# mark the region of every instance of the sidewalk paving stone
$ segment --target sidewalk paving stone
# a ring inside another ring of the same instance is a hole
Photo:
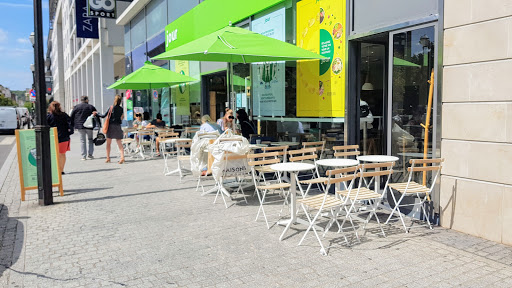
[[[320,256],[318,243],[311,232],[301,247],[297,245],[307,227],[293,226],[281,243],[278,239],[284,227],[274,225],[269,230],[261,219],[254,221],[258,206],[257,200],[250,196],[248,205],[239,201],[226,209],[221,201],[213,204],[214,195],[201,196],[196,190],[196,180],[187,175],[181,183],[178,176],[163,176],[163,159],[137,160],[128,158],[126,164],[105,163],[105,146],[96,147],[94,160],[80,161],[78,137],[72,136],[72,147],[63,177],[65,196],[60,198],[55,192],[55,205],[44,207],[38,205],[36,191],[28,191],[27,201],[21,203],[17,161],[12,162],[5,179],[0,179],[0,244],[0,287],[316,287],[334,286],[363,287],[483,287],[491,285],[506,287],[512,285],[512,247],[507,246],[439,227],[433,229],[417,228],[406,234],[396,226],[385,226],[388,237],[382,237],[374,224],[366,235],[361,232],[361,244],[357,243],[351,233],[347,233],[353,245],[347,247],[339,234],[328,232],[323,243],[331,246],[327,257]],[[266,211],[270,219],[277,220],[281,205],[269,205]],[[176,165],[173,159],[169,165]]]

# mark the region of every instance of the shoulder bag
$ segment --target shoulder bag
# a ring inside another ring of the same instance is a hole
[[[107,134],[108,129],[109,125],[109,122],[113,108],[113,106],[111,106],[109,110],[108,114],[106,118],[103,126],[103,130],[102,130],[104,134]]]

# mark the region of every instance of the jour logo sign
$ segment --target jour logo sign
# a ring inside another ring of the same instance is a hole
[[[166,46],[166,47],[170,47],[169,46],[172,42],[177,40],[177,35],[178,29],[174,29],[176,30],[170,31],[168,32],[166,36],[167,37]]]

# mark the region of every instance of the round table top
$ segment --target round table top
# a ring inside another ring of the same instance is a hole
[[[297,146],[301,144],[298,142],[290,142],[282,141],[280,142],[271,142],[270,144],[273,146]]]
[[[296,172],[300,171],[311,170],[315,168],[316,167],[312,164],[306,163],[301,163],[288,162],[284,163],[279,163],[270,165],[270,168],[277,171],[292,172]]]
[[[317,164],[322,166],[339,167],[344,167],[355,166],[359,164],[359,162],[358,160],[350,159],[322,159],[315,162],[317,163]]]
[[[379,162],[377,163],[384,162],[394,162],[399,160],[399,158],[395,156],[383,155],[362,155],[364,156],[359,156],[356,158],[360,161],[371,162]]]

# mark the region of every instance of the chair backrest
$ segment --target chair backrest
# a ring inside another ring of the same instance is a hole
[[[185,127],[184,136],[190,136],[191,139],[193,137],[195,133],[199,131],[199,127]]]
[[[311,148],[315,148],[320,158],[321,158],[323,154],[325,149],[326,141],[324,140],[322,141],[308,142],[304,142],[302,143],[303,147],[303,149]]]
[[[186,148],[190,148],[192,144],[192,140],[182,139],[177,139],[175,143],[175,145],[177,152],[178,155],[182,155],[186,154]]]
[[[252,154],[247,155],[249,165],[253,167],[256,166],[260,166],[274,164],[282,162],[280,161],[282,160],[278,158],[280,152],[270,152],[266,153],[262,153]]]
[[[333,146],[334,153],[334,157],[338,158],[350,156],[356,156],[360,155],[359,146],[360,145],[346,145],[342,146]]]
[[[283,162],[285,160],[286,156],[289,146],[271,146],[269,147],[263,147],[260,149],[264,152],[263,153],[273,152],[277,152],[279,156],[283,158]]]
[[[172,132],[170,133],[174,132],[174,128],[170,128],[166,127],[168,128],[156,128],[155,131],[156,132],[160,134],[161,133],[165,133]]]
[[[305,148],[307,149],[292,150],[288,151],[289,156],[288,161],[292,162],[308,160],[312,160],[314,161],[319,157],[316,153],[316,148]]]
[[[326,193],[328,193],[328,187],[331,185],[339,183],[345,183],[349,181],[350,181],[350,184],[346,186],[351,188],[353,184],[353,180],[357,177],[356,173],[360,167],[359,165],[355,166],[337,169],[330,170],[326,171],[326,174],[327,178],[324,182],[325,185],[327,185],[327,189],[325,189]],[[342,176],[337,178],[335,177],[339,175],[341,175]]]
[[[161,140],[162,139],[166,139],[177,138],[179,137],[179,133],[169,132],[159,132],[159,134],[158,134]]]
[[[137,130],[139,131],[138,134],[140,136],[154,136],[154,131],[151,129],[147,129],[149,130]]]
[[[364,182],[366,189],[375,181],[375,177],[388,176],[385,185],[384,191],[386,191],[388,183],[391,178],[390,176],[393,174],[393,170],[394,162],[385,162],[381,163],[371,163],[358,165],[360,166],[358,176],[362,181],[359,182],[359,188],[361,188]],[[378,168],[380,170],[375,170]]]
[[[422,172],[426,173],[431,171],[433,176],[432,179],[432,187],[435,182],[440,172],[442,167],[442,163],[444,162],[444,158],[435,158],[433,159],[412,159],[408,162],[412,165],[407,169],[409,173],[409,178],[408,182],[412,181],[413,174],[418,172]]]

